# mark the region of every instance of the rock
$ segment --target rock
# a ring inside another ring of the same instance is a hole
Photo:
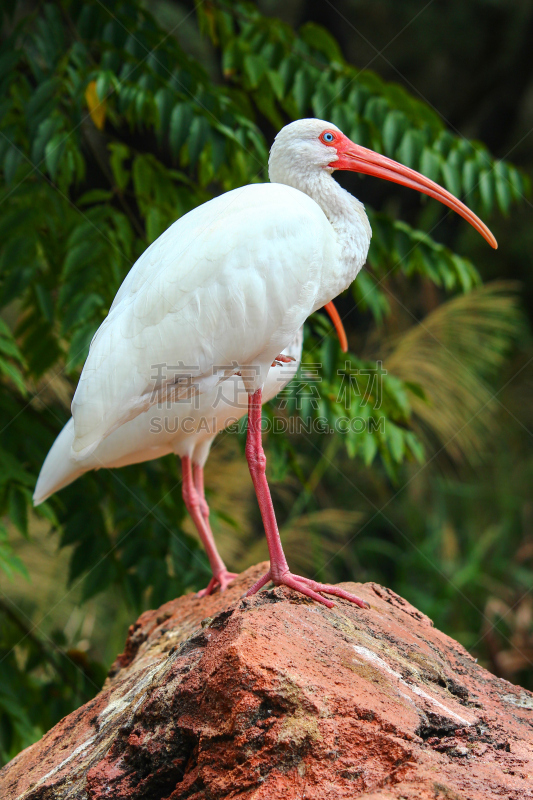
[[[116,659],[102,692],[92,701],[64,719],[38,742],[25,750],[0,772],[1,800],[105,800],[282,800],[347,800],[363,795],[368,800],[413,799],[472,800],[533,798],[533,694],[488,673],[456,642],[434,628],[429,619],[392,591],[375,584],[345,585],[371,603],[368,612],[341,600],[330,610],[284,588],[266,589],[254,597],[242,599],[243,592],[266,569],[264,563],[242,574],[226,593],[200,599],[190,594],[142,615],[130,629],[124,652]]]

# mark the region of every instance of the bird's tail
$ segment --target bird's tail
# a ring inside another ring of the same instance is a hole
[[[71,458],[71,448],[74,437],[74,423],[72,417],[64,427],[55,441],[46,458],[39,474],[33,498],[34,507],[39,505],[57,491],[70,484],[86,471],[86,468],[80,468],[80,464]]]

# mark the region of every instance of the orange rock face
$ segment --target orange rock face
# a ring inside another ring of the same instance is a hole
[[[533,799],[533,695],[486,672],[456,642],[433,628],[430,620],[393,592],[374,584],[345,585],[372,605],[367,612],[341,600],[330,610],[284,588],[268,589],[246,600],[241,595],[265,569],[264,563],[243,573],[225,594],[199,599],[189,594],[144,615],[131,627],[124,653],[116,659],[104,688],[95,699],[63,720],[40,741],[20,754],[0,772],[1,800],[164,800],[347,800],[364,795],[367,800],[436,800]]]

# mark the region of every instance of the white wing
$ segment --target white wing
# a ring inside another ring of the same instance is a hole
[[[336,258],[336,239],[332,228],[319,206],[301,191],[277,184],[256,184],[237,189],[204,204],[176,222],[145,251],[125,279],[106,318],[94,338],[72,403],[75,431],[71,455],[82,460],[113,430],[162,399],[178,384],[191,382],[196,392],[207,392],[221,379],[214,367],[221,367],[231,374],[231,365],[256,365],[265,377],[274,357],[286,346],[315,307],[323,264]]]
[[[121,426],[102,441],[82,463],[71,456],[71,449],[74,438],[74,419],[70,419],[57,437],[44,462],[40,472],[33,497],[34,506],[44,502],[49,496],[70,484],[87,471],[94,469],[119,467],[154,459],[174,452],[179,455],[194,455],[194,460],[203,466],[216,433],[247,413],[247,393],[241,378],[234,376],[226,382],[209,393],[202,395],[201,402],[176,403],[165,413],[154,407]],[[283,353],[295,359],[292,363],[270,369],[264,387],[264,402],[270,400],[284,388],[294,376],[301,360],[302,342],[301,328]],[[204,419],[209,425],[201,424]]]

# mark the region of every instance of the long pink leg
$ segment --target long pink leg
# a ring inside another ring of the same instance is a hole
[[[200,510],[206,526],[211,532],[209,516],[210,518],[210,511],[205,497],[204,480],[203,467],[196,463],[192,462],[193,481],[200,500]]]
[[[195,484],[190,457],[185,456],[181,458],[182,468],[182,492],[184,501],[188,511],[197,529],[207,555],[213,573],[213,577],[207,587],[198,593],[200,597],[211,594],[218,585],[222,592],[236,575],[228,572],[224,563],[218,552],[208,520],[209,512],[203,491],[203,471],[199,466],[200,474]],[[202,491],[197,491],[199,485]],[[207,512],[207,521],[204,517]]]
[[[200,509],[208,535],[218,557],[221,561],[210,525],[210,510],[205,497],[204,480],[204,474],[203,467],[198,464],[193,462],[192,464],[193,478],[194,485],[200,500]],[[204,596],[204,594],[210,594],[212,590],[211,585],[214,580],[214,585],[220,585],[220,590],[224,591],[232,580],[239,575],[228,571],[224,565],[224,571],[217,574],[217,577],[212,580],[206,589],[199,592],[199,596]]]
[[[249,396],[248,407],[248,428],[246,448],[246,455],[265,530],[270,557],[270,570],[252,586],[246,595],[251,595],[255,593],[271,579],[275,585],[286,585],[315,600],[331,608],[335,604],[317,592],[323,592],[349,600],[362,608],[369,608],[368,604],[362,599],[335,586],[320,583],[292,574],[289,569],[282,547],[269,488],[266,476],[266,457],[262,446],[261,425],[262,389],[258,390]]]

